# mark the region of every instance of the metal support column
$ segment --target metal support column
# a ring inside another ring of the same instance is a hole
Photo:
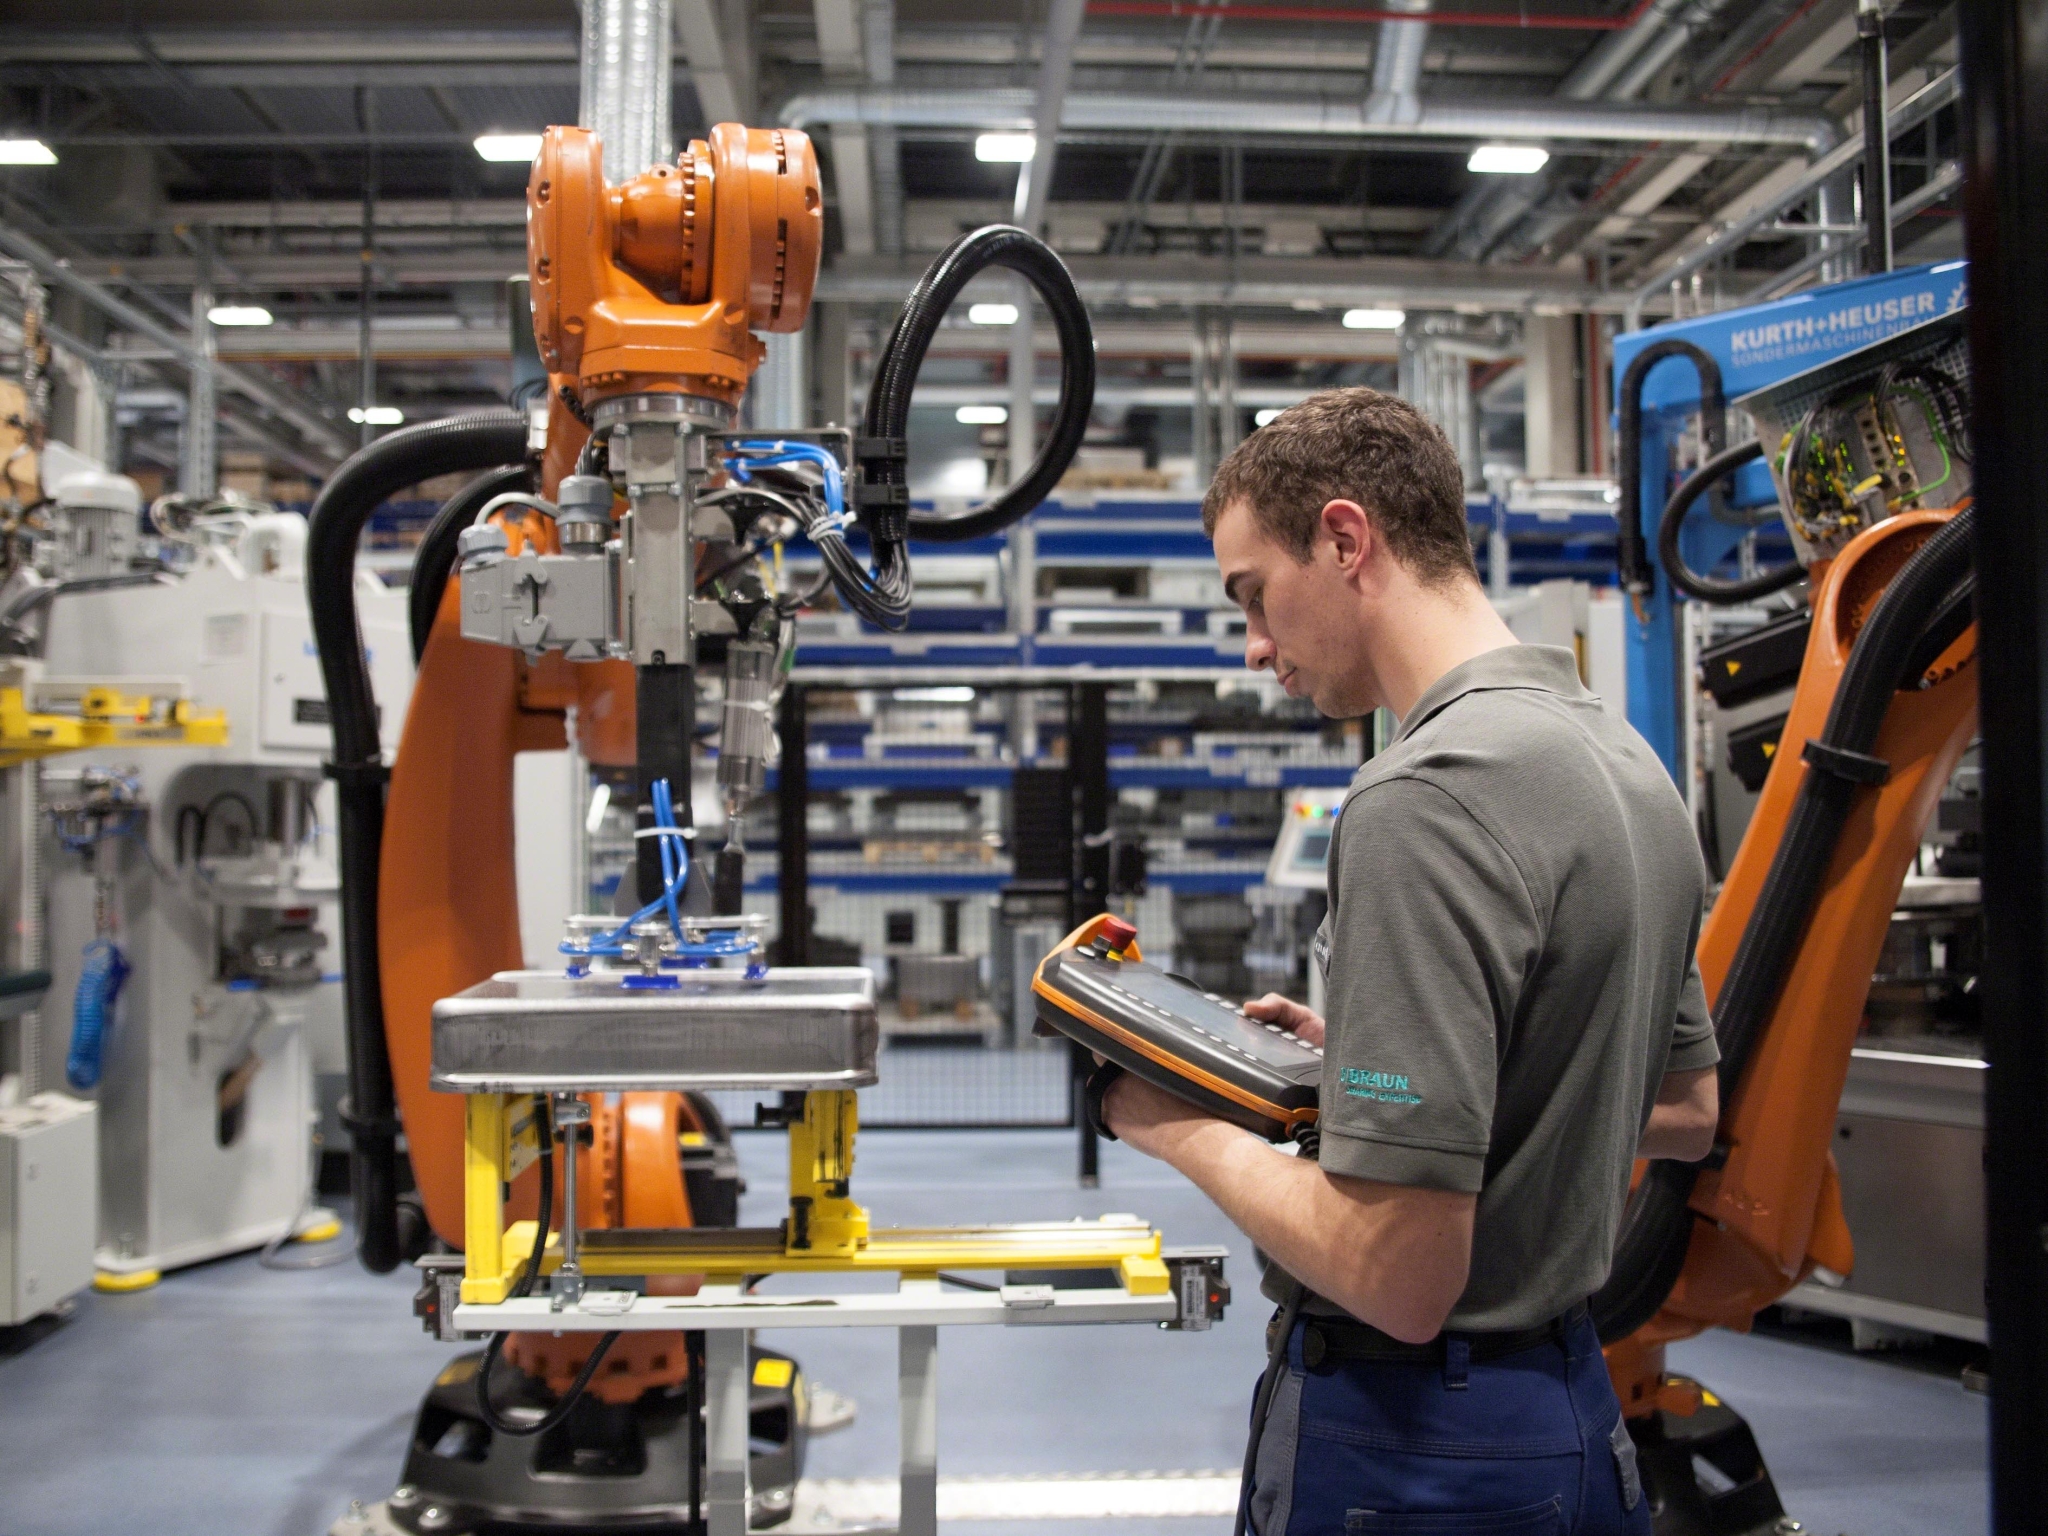
[[[706,1429],[706,1536],[748,1536],[750,1383],[748,1333],[741,1328],[719,1328],[705,1332]]]
[[[778,962],[786,967],[810,964],[810,927],[808,893],[808,826],[807,695],[802,684],[786,683],[779,708],[778,725],[781,747],[777,786],[777,843],[780,944]]]
[[[2047,433],[2043,432],[2038,362],[2048,351],[2048,38],[2037,8],[1996,0],[1965,0],[1960,9],[1965,236],[1969,259],[1981,723],[1984,823],[1999,833],[1985,841],[1982,873],[1986,940],[1980,991],[1988,1072],[1985,1149],[1993,1536],[2038,1531],[2048,1498],[2048,1254],[2048,1035],[2042,1028],[2040,999],[2048,993],[2048,616]]]
[[[1237,389],[1239,368],[1231,310],[1223,309],[1217,312],[1214,355],[1217,372],[1217,463],[1227,458],[1242,440],[1242,422],[1237,400]]]
[[[1014,280],[1012,301],[1017,315],[1009,330],[1007,371],[1009,399],[1007,429],[1007,456],[1008,484],[1014,485],[1022,481],[1030,469],[1035,453],[1036,414],[1032,391],[1035,378],[1035,355],[1033,293],[1028,281],[1020,277]]]
[[[378,194],[379,169],[375,131],[375,100],[370,86],[357,87],[356,102],[359,125],[367,140],[360,229],[359,350],[358,408],[360,445],[366,447],[376,440],[377,430],[369,416],[376,402],[376,373],[373,331],[375,308],[375,223]]]
[[[1107,909],[1111,860],[1107,686],[1088,682],[1075,689],[1076,708],[1071,739],[1071,765],[1079,813],[1078,864],[1074,919],[1077,923]]]
[[[1109,759],[1106,684],[1078,684],[1069,690],[1069,776],[1074,790],[1078,820],[1069,925],[1074,925],[1107,909],[1111,857]],[[1082,1188],[1093,1188],[1099,1183],[1099,1139],[1080,1101],[1081,1085],[1092,1066],[1088,1053],[1076,1044],[1073,1048],[1075,1116],[1079,1139],[1079,1175]]]
[[[935,1326],[910,1326],[899,1329],[899,1399],[901,1462],[898,1536],[937,1536],[938,1376],[937,1372],[938,1330]],[[903,1290],[924,1285],[937,1292],[939,1281],[904,1281]]]
[[[1857,28],[1862,66],[1864,150],[1863,171],[1863,216],[1868,233],[1865,248],[1866,270],[1872,274],[1890,272],[1893,266],[1892,196],[1890,166],[1888,112],[1888,68],[1882,0],[1858,0]]]
[[[217,339],[210,315],[215,302],[213,279],[214,236],[210,224],[195,227],[193,237],[197,262],[197,276],[191,299],[192,337],[202,360],[190,370],[186,430],[179,490],[196,499],[212,499],[218,486],[218,407],[216,371]],[[110,469],[118,470],[118,462],[102,457]]]

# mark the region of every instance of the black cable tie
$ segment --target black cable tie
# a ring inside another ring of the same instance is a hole
[[[402,1122],[395,1116],[365,1117],[356,1113],[350,1101],[345,1097],[338,1102],[336,1113],[338,1121],[352,1137],[368,1135],[395,1138],[402,1133]]]
[[[366,787],[383,788],[389,784],[391,773],[390,767],[378,759],[359,763],[345,764],[329,760],[321,764],[323,776],[335,781],[342,788],[357,788]]]
[[[902,484],[861,483],[857,486],[855,497],[857,508],[864,513],[870,510],[886,511],[893,509],[907,510],[910,505],[909,486]]]
[[[907,438],[903,436],[860,436],[855,440],[854,449],[855,461],[861,463],[901,463],[907,461]]]
[[[1817,739],[1808,739],[1802,750],[1802,760],[1816,770],[1853,784],[1882,785],[1888,781],[1891,769],[1888,761],[1868,754],[1830,745]]]

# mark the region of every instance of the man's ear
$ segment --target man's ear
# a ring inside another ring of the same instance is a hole
[[[1367,513],[1357,502],[1334,498],[1325,504],[1321,513],[1322,530],[1331,539],[1338,569],[1347,575],[1356,575],[1375,554],[1376,532]]]

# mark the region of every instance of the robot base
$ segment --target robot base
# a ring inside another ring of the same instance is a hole
[[[421,1407],[398,1489],[383,1504],[353,1511],[332,1527],[329,1536],[512,1536],[516,1533],[604,1532],[622,1536],[683,1536],[692,1531],[691,1489],[701,1462],[701,1437],[693,1443],[688,1387],[649,1392],[633,1403],[615,1405],[586,1397],[557,1429],[532,1437],[496,1436],[479,1416],[474,1391],[481,1352],[461,1356],[440,1373]],[[806,1448],[805,1385],[794,1360],[757,1348],[750,1409],[752,1528],[765,1529],[789,1520]],[[762,1386],[761,1377],[784,1381],[780,1386]],[[784,1369],[760,1370],[768,1362],[782,1362]]]
[[[1790,1536],[1803,1528],[1786,1514],[1749,1426],[1734,1410],[1709,1395],[1690,1417],[1660,1409],[1648,1417],[1628,1419],[1656,1536]]]

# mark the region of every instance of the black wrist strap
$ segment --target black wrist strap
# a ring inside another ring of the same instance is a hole
[[[1124,1073],[1124,1069],[1114,1061],[1104,1061],[1097,1065],[1085,1080],[1083,1087],[1083,1103],[1089,1124],[1098,1136],[1111,1141],[1119,1140],[1108,1127],[1103,1112],[1103,1099],[1107,1092]]]

